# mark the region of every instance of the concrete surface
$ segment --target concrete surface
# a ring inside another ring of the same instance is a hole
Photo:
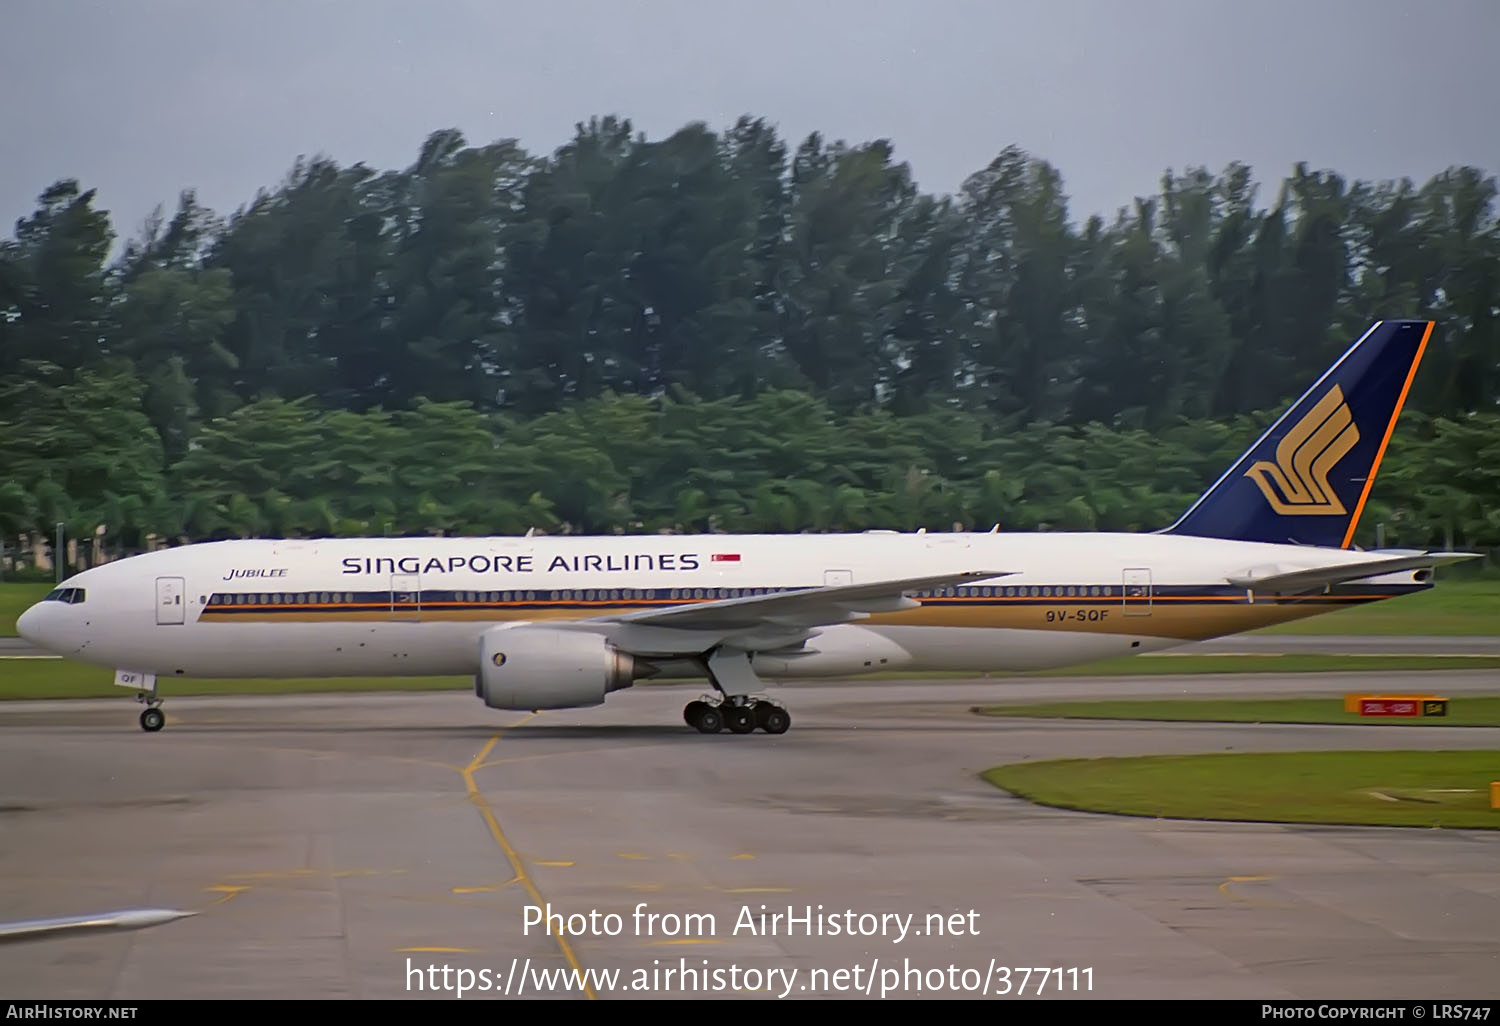
[[[132,700],[0,704],[0,911],[11,920],[138,906],[202,909],[203,915],[129,934],[49,939],[9,946],[0,967],[0,993],[9,998],[420,998],[450,1001],[460,968],[502,989],[464,993],[463,1001],[512,997],[825,996],[922,997],[976,997],[952,983],[1035,991],[1040,976],[1017,970],[1048,966],[1047,998],[1493,998],[1500,993],[1500,832],[1181,822],[1081,814],[1036,807],[983,783],[978,771],[1003,762],[1067,756],[1378,747],[1500,749],[1500,728],[1144,724],[996,719],[972,716],[970,706],[1003,698],[1342,692],[1348,679],[1227,675],[1191,678],[802,685],[779,690],[794,719],[787,735],[697,735],[682,724],[680,708],[698,689],[657,686],[614,694],[602,708],[535,715],[495,713],[464,693],[168,699],[163,733],[141,733]],[[768,912],[883,916],[884,935],[859,936],[735,930],[764,906]],[[547,936],[526,912],[619,915],[620,935]],[[1448,673],[1437,679],[1359,676],[1359,687],[1493,691],[1493,673]],[[569,966],[620,974],[613,988],[594,977],[586,991],[536,976]],[[714,915],[714,930],[658,919],[648,932],[632,914]],[[900,922],[925,933],[931,916],[960,935],[892,935]],[[712,974],[689,986],[663,972],[684,967]]]

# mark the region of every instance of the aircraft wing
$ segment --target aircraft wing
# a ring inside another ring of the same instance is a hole
[[[687,630],[720,631],[765,627],[809,627],[846,622],[863,613],[894,611],[918,607],[921,603],[907,596],[910,592],[965,585],[1010,575],[1015,571],[967,571],[855,584],[834,585],[772,592],[765,594],[676,605],[599,618],[590,621]]]
[[[1386,557],[1364,561],[1285,571],[1273,568],[1227,576],[1228,583],[1253,591],[1265,593],[1299,593],[1317,590],[1340,583],[1407,570],[1430,568],[1443,564],[1481,557],[1478,553],[1422,552],[1412,554]]]

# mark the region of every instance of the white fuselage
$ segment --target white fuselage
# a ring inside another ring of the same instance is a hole
[[[1368,558],[1360,552],[1149,534],[904,534],[874,532],[854,535],[409,538],[213,542],[158,551],[85,570],[63,584],[81,590],[82,602],[42,602],[22,616],[21,633],[62,656],[164,678],[295,677],[475,674],[480,635],[500,623],[552,623],[752,594],[973,570],[1003,572],[1007,576],[917,597],[922,606],[821,628],[802,653],[756,652],[753,667],[764,678],[850,675],[897,670],[1007,671],[1055,667],[1167,648],[1426,588],[1425,578],[1412,573],[1390,574],[1293,600],[1253,599],[1225,579],[1252,568],[1269,574]]]

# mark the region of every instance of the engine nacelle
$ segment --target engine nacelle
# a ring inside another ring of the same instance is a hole
[[[615,648],[601,635],[529,625],[494,628],[483,633],[480,645],[480,664],[474,691],[490,708],[527,711],[595,706],[602,704],[607,693],[630,687],[638,675],[634,657]]]

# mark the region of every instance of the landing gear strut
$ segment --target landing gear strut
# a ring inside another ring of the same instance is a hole
[[[716,734],[725,730],[737,734],[749,734],[759,729],[769,734],[783,734],[790,727],[790,716],[786,709],[777,702],[763,697],[747,696],[734,696],[722,699],[717,696],[706,695],[686,705],[684,712],[685,723],[703,733]]]
[[[136,701],[148,705],[141,713],[139,718],[141,727],[144,731],[153,732],[161,730],[165,723],[165,717],[160,708],[163,700],[158,696],[154,680],[151,689],[137,692]]]
[[[684,707],[684,717],[688,725],[703,733],[715,734],[727,728],[733,734],[749,734],[759,729],[769,734],[784,734],[790,725],[790,714],[777,702],[753,693],[764,688],[763,682],[755,675],[747,651],[719,648],[710,653],[706,661],[707,672],[719,695],[706,695]]]

